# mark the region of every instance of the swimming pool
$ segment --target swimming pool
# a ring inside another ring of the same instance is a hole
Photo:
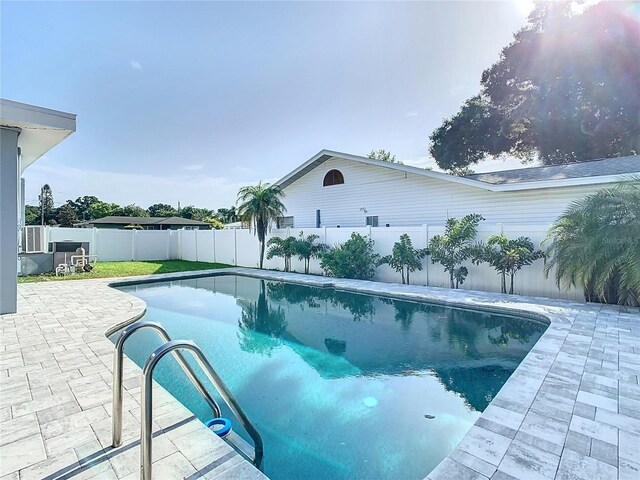
[[[145,319],[160,322],[174,339],[193,339],[202,349],[262,435],[265,453],[263,471],[274,480],[307,478],[322,479],[384,478],[422,479],[450,453],[546,329],[546,325],[517,317],[427,304],[234,275],[227,275],[118,287],[144,300],[148,306]],[[155,378],[203,422],[211,418],[210,410],[173,360],[167,358],[157,367]],[[139,366],[161,342],[150,332],[141,331],[132,336],[124,350]],[[241,433],[236,421],[233,429]]]

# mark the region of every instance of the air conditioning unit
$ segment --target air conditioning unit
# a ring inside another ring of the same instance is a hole
[[[22,230],[22,251],[25,253],[38,253],[47,251],[45,239],[45,226],[24,226]]]

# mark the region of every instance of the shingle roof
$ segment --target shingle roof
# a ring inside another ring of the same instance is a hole
[[[534,167],[519,169],[474,174],[463,177],[495,185],[521,183],[549,180],[556,180],[574,178],[580,178],[613,175],[640,173],[640,155],[621,157],[594,160],[564,165]]]
[[[108,216],[98,219],[92,220],[85,222],[88,224],[122,224],[145,225],[209,225],[205,222],[179,217],[140,217],[118,216]]]

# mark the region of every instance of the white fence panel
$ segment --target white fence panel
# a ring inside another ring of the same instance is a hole
[[[170,248],[169,259],[180,259],[179,243],[179,239],[180,231],[176,230],[169,230],[170,236]]]
[[[170,258],[170,230],[141,230],[139,231],[133,231],[134,245],[134,260],[162,260]],[[107,231],[103,229],[101,232]]]
[[[126,261],[134,259],[134,242],[133,237],[135,231],[127,230],[105,229],[96,229],[97,239],[97,246],[95,252],[98,256],[98,261]]]
[[[93,229],[63,228],[65,227],[46,227],[47,242],[60,242],[64,241],[85,242],[93,242]]]
[[[219,230],[215,232],[215,262],[233,265],[236,265],[235,244],[235,240],[236,230]]]
[[[146,231],[102,229],[46,228],[47,241],[77,241],[90,242],[90,253],[97,254],[100,261],[147,260],[181,259],[185,260],[215,262],[251,267],[257,267],[259,259],[259,243],[256,236],[247,229],[199,231],[188,230],[172,231]],[[375,251],[383,256],[391,253],[394,244],[404,232],[409,235],[415,248],[425,248],[432,236],[444,233],[444,226],[423,225],[419,227],[382,227],[338,228],[334,227],[298,229],[273,229],[267,238],[292,236],[298,238],[301,232],[305,236],[315,234],[319,236],[318,242],[325,243],[331,247],[344,242],[355,232],[373,238]],[[560,290],[556,285],[552,271],[547,279],[544,274],[544,260],[540,259],[524,268],[515,276],[514,291],[519,294],[583,301],[582,289]],[[486,242],[490,235],[504,233],[510,238],[529,236],[538,249],[547,234],[547,226],[538,224],[484,224],[479,225],[477,239]],[[500,292],[500,278],[496,271],[486,263],[476,266],[467,261],[465,265],[470,271],[462,288],[495,292]],[[423,262],[423,270],[412,274],[410,283],[449,288],[449,276],[440,264],[432,264],[430,257],[426,257]],[[400,273],[385,265],[378,268],[374,277],[378,281],[401,282]],[[277,257],[267,261],[265,254],[265,268],[283,269],[283,259]],[[292,261],[292,271],[304,272],[304,263],[294,257]],[[322,274],[319,260],[313,259],[310,266],[310,273]]]
[[[180,240],[180,247],[181,259],[191,261],[197,261],[197,256],[196,231],[192,230],[179,230]]]
[[[195,230],[196,240],[196,246],[197,260],[203,262],[214,262],[214,240],[215,230]]]
[[[259,263],[259,243],[257,237],[247,229],[235,229],[236,253],[236,264],[240,266],[253,267],[257,267]],[[265,260],[266,258],[266,247],[265,249]]]

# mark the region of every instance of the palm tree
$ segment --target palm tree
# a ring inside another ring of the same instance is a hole
[[[286,209],[280,199],[284,195],[278,186],[260,182],[256,186],[244,186],[239,190],[237,202],[240,203],[237,210],[237,214],[241,221],[247,223],[252,231],[256,234],[260,243],[260,255],[259,268],[263,269],[263,264],[265,248],[265,238],[267,233],[270,229],[272,223],[282,217]]]
[[[640,305],[640,210],[640,178],[634,178],[630,181],[621,183],[611,188],[607,188],[572,203],[550,228],[548,238],[544,241],[548,244],[545,271],[547,275],[554,267],[556,282],[559,287],[583,286],[586,301],[632,305]]]

